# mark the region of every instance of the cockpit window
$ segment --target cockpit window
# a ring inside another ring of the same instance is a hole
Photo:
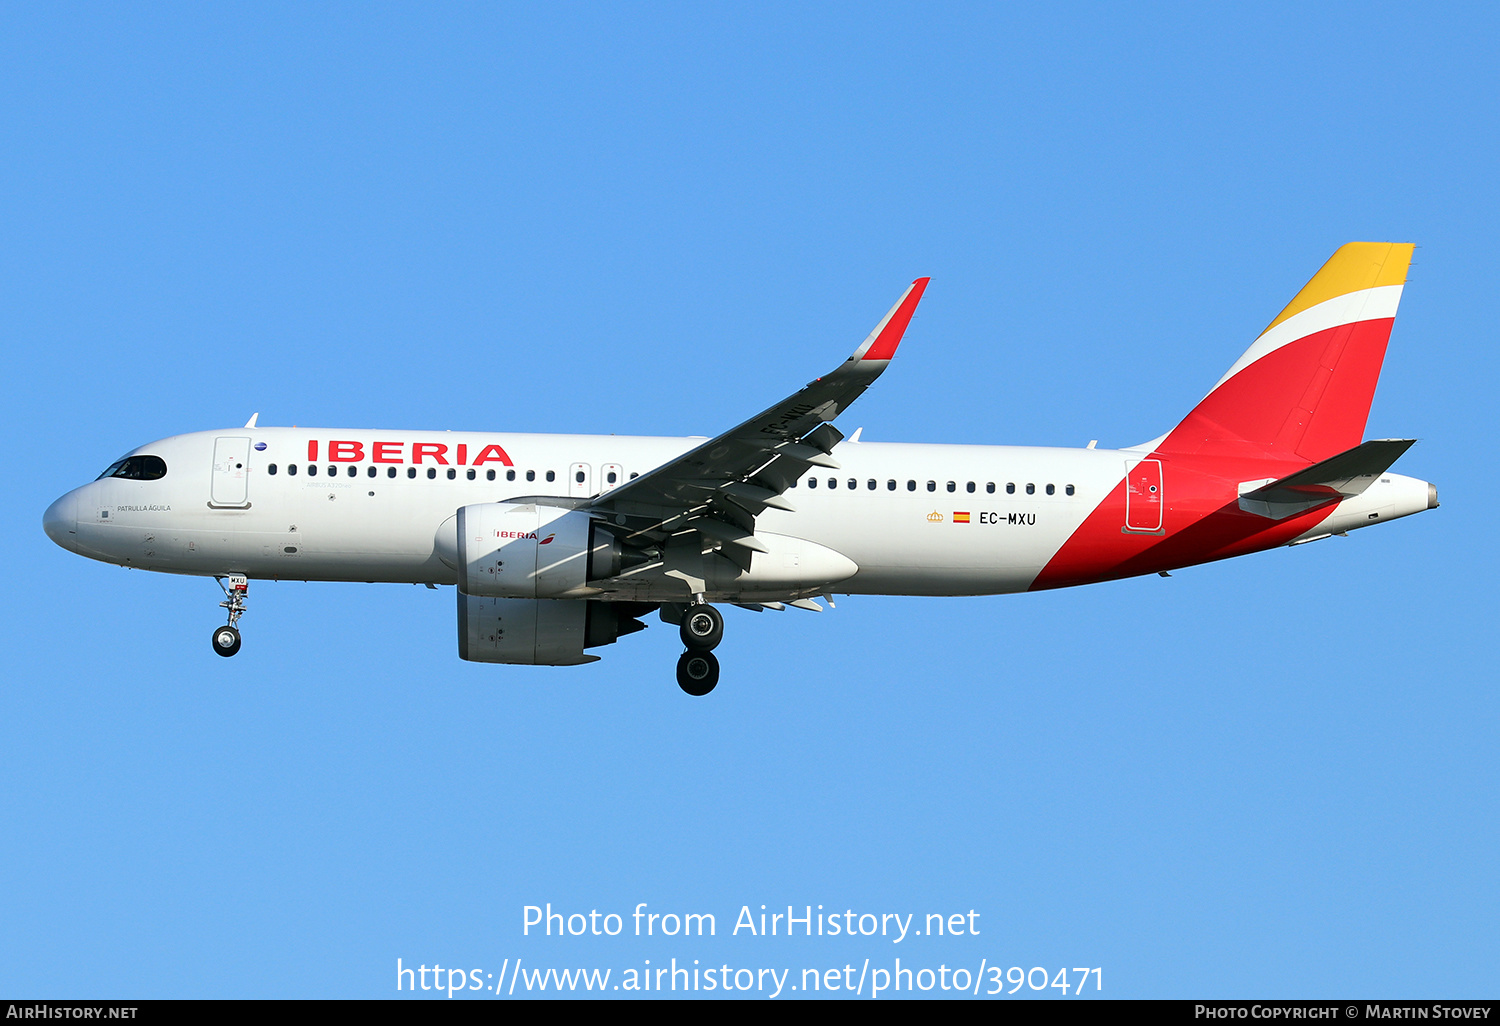
[[[124,458],[111,465],[99,478],[120,478],[136,480],[155,480],[164,477],[167,471],[166,463],[159,457],[151,455],[137,455]]]

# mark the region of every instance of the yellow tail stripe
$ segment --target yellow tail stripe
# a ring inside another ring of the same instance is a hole
[[[1414,248],[1413,244],[1354,242],[1340,247],[1279,315],[1267,327],[1266,331],[1302,311],[1333,298],[1372,287],[1404,284]]]

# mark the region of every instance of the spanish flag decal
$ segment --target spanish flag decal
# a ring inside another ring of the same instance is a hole
[[[970,523],[970,513],[966,511],[962,512],[956,511],[953,514],[953,523],[965,524]]]

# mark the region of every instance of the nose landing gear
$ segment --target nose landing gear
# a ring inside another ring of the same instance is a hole
[[[245,599],[248,589],[248,578],[243,575],[231,575],[226,578],[220,577],[215,578],[226,595],[226,601],[220,603],[221,607],[228,610],[228,621],[226,625],[216,628],[212,635],[212,645],[215,653],[226,658],[235,655],[241,648],[241,636],[236,624],[247,608]]]
[[[699,601],[688,607],[681,620],[680,635],[686,650],[680,657],[677,664],[677,682],[684,692],[697,698],[710,693],[718,683],[721,665],[711,651],[722,641],[724,629],[723,617],[715,608],[705,602]]]

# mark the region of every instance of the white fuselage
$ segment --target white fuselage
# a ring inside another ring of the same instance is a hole
[[[66,494],[48,512],[48,533],[79,554],[130,567],[194,575],[242,574],[259,579],[453,584],[456,572],[439,557],[436,534],[460,507],[532,496],[586,498],[663,464],[703,441],[695,438],[258,428],[177,435],[133,450],[165,460],[167,473],[156,481],[103,478]],[[747,574],[716,578],[709,592],[714,599],[771,598],[832,591],[854,594],[971,595],[1024,591],[1142,455],[1144,451],[845,442],[832,453],[840,468],[806,473],[786,495],[796,512],[767,509],[756,520],[756,535],[772,539],[772,550]],[[598,597],[639,601],[675,601],[683,597],[683,585],[655,565],[628,575]],[[1427,507],[1426,483],[1389,474],[1359,502],[1389,510],[1383,520]],[[851,570],[796,578],[798,561],[818,562],[816,553],[798,556],[798,541],[845,558]]]

